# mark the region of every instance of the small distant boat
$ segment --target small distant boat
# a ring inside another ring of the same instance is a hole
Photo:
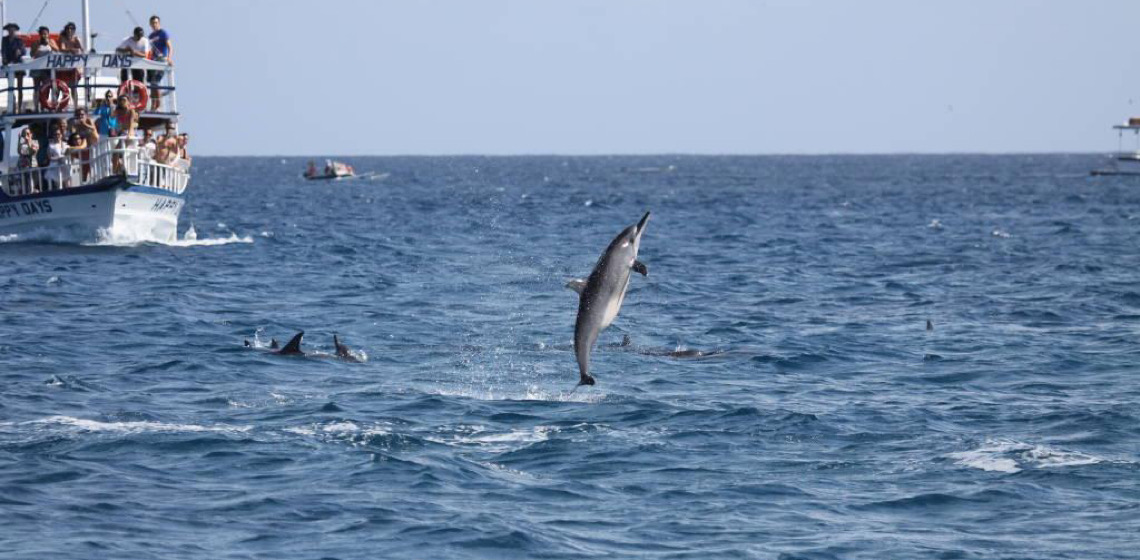
[[[326,160],[323,172],[318,173],[317,167],[313,161],[309,162],[308,167],[303,175],[306,180],[335,180],[354,177],[355,171],[352,166],[343,163],[330,160]]]
[[[1118,132],[1118,149],[1116,153],[1110,155],[1107,164],[1103,167],[1089,171],[1092,176],[1100,176],[1140,175],[1140,117],[1133,117],[1121,125],[1116,125],[1112,128]],[[1136,141],[1136,148],[1128,152],[1123,147],[1123,136],[1126,131],[1131,131]]]

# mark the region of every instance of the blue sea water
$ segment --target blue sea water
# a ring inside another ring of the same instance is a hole
[[[68,243],[4,239],[0,253],[0,559],[651,558],[878,559],[1137,558],[1140,540],[1140,179],[1088,177],[1097,156],[1013,156],[357,158],[357,170],[389,173],[381,180],[301,182],[301,158],[197,158],[181,229],[193,227],[198,238],[172,244]],[[592,357],[597,386],[579,388],[571,342],[577,299],[563,284],[588,273],[607,242],[647,210],[654,211],[640,251],[650,276],[634,276],[623,310]],[[330,353],[334,332],[366,359],[361,363],[275,355],[257,347],[301,330],[308,350]],[[678,348],[719,352],[704,358],[669,357]]]

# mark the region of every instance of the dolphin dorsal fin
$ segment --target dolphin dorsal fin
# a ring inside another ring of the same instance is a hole
[[[336,355],[342,357],[347,356],[349,352],[347,347],[341,344],[336,334],[334,334],[334,343],[335,351]]]
[[[269,349],[279,349],[280,347],[279,343],[278,343],[277,339],[273,338],[271,338]]]
[[[284,354],[303,354],[303,353],[300,347],[304,332],[303,330],[297,334],[281,349],[279,353]]]
[[[565,287],[572,290],[576,292],[580,295],[583,291],[587,283],[586,279],[571,279],[566,283]]]

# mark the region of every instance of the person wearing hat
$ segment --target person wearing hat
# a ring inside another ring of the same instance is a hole
[[[2,46],[0,46],[0,51],[2,51],[2,62],[4,66],[11,64],[21,64],[28,51],[18,34],[19,25],[15,23],[8,23],[3,28],[6,33],[2,39]],[[19,71],[14,73],[16,86],[17,102],[14,112],[18,113],[23,103],[23,83],[22,81],[26,74],[25,72]]]

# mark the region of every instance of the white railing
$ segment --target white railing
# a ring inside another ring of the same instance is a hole
[[[72,188],[91,184],[110,176],[123,176],[130,182],[180,194],[185,191],[189,178],[187,171],[177,166],[159,163],[147,158],[139,147],[137,139],[128,137],[102,138],[93,148],[73,153],[69,157],[69,162],[40,168],[26,168],[0,175],[0,187],[9,196],[22,196]]]

